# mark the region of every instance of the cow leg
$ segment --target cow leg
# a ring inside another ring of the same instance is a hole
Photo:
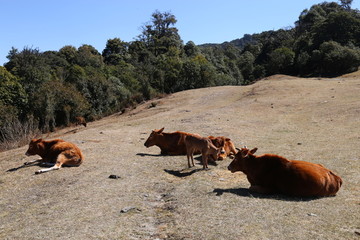
[[[203,169],[209,168],[208,167],[208,162],[207,153],[206,155],[203,151],[202,155]]]
[[[42,169],[36,171],[35,174],[38,174],[54,170],[57,170],[61,168],[61,164],[60,166],[57,164],[56,163],[53,167]]]
[[[38,174],[54,170],[56,170],[60,169],[64,162],[66,162],[67,158],[62,154],[59,154],[59,155],[55,164],[55,165],[49,168],[41,169],[35,172],[35,174]]]
[[[31,164],[43,161],[42,159],[36,159],[38,160],[29,161],[24,163],[24,165],[31,165]]]
[[[193,156],[195,151],[194,149],[191,153],[192,166],[195,166],[194,161],[194,157]]]
[[[45,167],[49,167],[54,166],[54,163],[48,162],[41,162],[39,166]]]
[[[190,153],[187,153],[188,167],[191,168],[190,161]]]

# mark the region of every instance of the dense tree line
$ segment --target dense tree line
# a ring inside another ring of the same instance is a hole
[[[335,76],[356,70],[360,64],[360,15],[358,10],[351,9],[351,0],[342,0],[339,4],[334,2],[317,4],[301,13],[293,28],[268,31],[251,35],[247,34],[243,38],[220,44],[209,44],[198,46],[191,41],[184,44],[175,25],[177,20],[172,13],[155,11],[149,23],[144,25],[140,34],[133,42],[124,42],[119,38],[109,39],[101,53],[90,45],[83,45],[78,48],[71,46],[65,46],[58,51],[50,51],[42,52],[37,49],[25,47],[22,51],[12,48],[7,56],[9,61],[0,70],[0,141],[7,141],[13,137],[9,133],[12,124],[31,126],[44,132],[52,131],[59,126],[66,126],[74,121],[75,116],[84,116],[90,121],[124,109],[156,96],[188,89],[222,85],[244,85],[266,76],[279,73],[306,76]]]
[[[343,0],[340,4],[333,2],[326,2],[312,6],[301,13],[293,28],[262,32],[261,34],[245,35],[243,38],[217,45],[211,44],[206,44],[199,47],[206,57],[216,68],[217,72],[221,72],[237,78],[239,71],[242,78],[242,82],[249,83],[266,76],[279,73],[303,76],[322,76],[331,77],[356,70],[360,64],[360,15],[359,11],[350,8],[352,0]],[[235,71],[233,66],[236,66]]]

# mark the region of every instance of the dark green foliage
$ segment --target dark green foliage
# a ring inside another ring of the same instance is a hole
[[[143,42],[147,48],[151,52],[156,56],[166,53],[172,47],[179,48],[182,46],[182,42],[178,32],[177,28],[173,27],[177,21],[174,15],[168,12],[162,13],[156,10],[152,15],[151,23],[143,25],[142,33],[139,37],[139,41]]]
[[[15,107],[18,111],[20,111],[26,106],[27,102],[27,97],[26,93],[21,84],[18,78],[13,75],[9,72],[3,67],[0,66],[0,103],[4,106],[11,106]]]
[[[127,61],[130,57],[128,53],[128,43],[122,41],[118,38],[116,38],[108,40],[105,48],[102,53],[102,55],[104,58],[104,62],[107,64],[111,65],[115,65],[119,64],[123,61]]]
[[[295,53],[290,49],[286,47],[282,47],[277,49],[276,49],[272,52],[269,54],[268,67],[268,71],[266,71],[270,74],[282,73],[286,73],[287,74],[292,72],[292,68],[294,63]]]
[[[339,12],[334,12],[329,14],[326,20],[321,23],[322,24],[317,25],[314,34],[314,43],[315,47],[320,46],[323,42],[330,41],[335,41],[343,45],[349,44],[350,43],[358,45],[360,44],[360,17],[345,11],[341,11]]]
[[[168,12],[155,11],[149,23],[142,26],[142,31],[135,41],[125,42],[118,38],[109,39],[101,55],[93,46],[84,44],[78,48],[71,46],[65,46],[58,51],[41,52],[37,49],[26,47],[20,51],[14,48],[9,51],[8,57],[9,61],[0,70],[0,142],[11,138],[11,123],[29,123],[31,128],[36,124],[41,131],[51,131],[60,126],[68,126],[76,116],[83,116],[88,120],[97,119],[163,94],[189,89],[223,85],[240,85],[249,84],[261,78],[277,73],[305,76],[335,76],[356,70],[360,64],[360,15],[358,10],[351,9],[352,0],[343,0],[339,4],[334,2],[317,4],[301,13],[293,28],[274,30],[251,35],[247,34],[242,38],[220,44],[208,44],[197,46],[191,40],[184,45],[175,26],[177,21],[174,15]]]
[[[355,47],[349,47],[345,46],[333,41],[325,42],[320,45],[318,56],[319,60],[319,64],[318,68],[321,75],[331,76],[335,76],[344,73],[346,73],[357,70],[357,69],[360,64],[360,49]]]

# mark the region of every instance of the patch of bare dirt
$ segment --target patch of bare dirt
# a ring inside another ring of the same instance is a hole
[[[64,129],[47,137],[47,139],[60,138],[78,144],[85,156],[85,162],[79,168],[67,168],[38,175],[33,174],[39,167],[17,168],[30,159],[24,156],[27,146],[0,153],[0,239],[190,239],[358,239],[360,230],[360,173],[360,77],[341,77],[334,79],[306,79],[277,75],[265,79],[250,86],[228,86],[184,91],[145,103],[123,114],[117,114],[89,124],[87,128],[81,127]],[[301,199],[275,195],[267,196],[248,192],[249,183],[243,173],[231,173],[226,169],[231,160],[219,161],[217,166],[210,165],[210,170],[204,172],[199,160],[194,168],[188,169],[186,156],[161,156],[158,147],[145,148],[143,144],[152,130],[163,127],[168,131],[180,130],[205,135],[218,135],[230,137],[237,146],[259,147],[258,153],[274,153],[293,159],[309,161],[323,164],[343,178],[344,184],[336,197],[315,199]],[[108,178],[114,174],[118,178]]]

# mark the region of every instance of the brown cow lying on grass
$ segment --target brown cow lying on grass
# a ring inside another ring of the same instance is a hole
[[[82,126],[87,127],[87,123],[84,117],[77,116],[79,117],[75,117],[75,123],[76,127],[78,125],[84,125]]]
[[[280,156],[271,154],[266,154],[259,156],[255,156],[254,153],[256,152],[257,148],[250,150],[244,147],[236,154],[235,158],[227,168],[232,172],[241,171],[247,175],[247,178],[251,185],[250,190],[256,192],[265,194],[280,193],[300,197],[316,197],[335,196],[342,184],[342,179],[331,171],[319,164],[316,164],[304,161],[293,160],[289,160]]]
[[[168,133],[163,132],[164,128],[162,128],[158,130],[153,130],[152,132],[144,144],[147,148],[155,145],[159,147],[161,150],[161,154],[166,155],[184,155],[188,152],[186,152],[185,140],[185,136],[190,135],[192,135],[190,133],[182,132],[179,131]]]
[[[68,142],[58,139],[47,141],[40,139],[34,139],[29,143],[29,147],[26,153],[27,156],[35,155],[39,155],[42,159],[24,163],[24,165],[28,165],[36,162],[56,164],[49,168],[39,170],[35,172],[37,174],[53,170],[57,170],[61,168],[62,165],[71,166],[79,166],[84,161],[84,157],[81,151],[77,146],[72,143]]]
[[[190,162],[190,157],[192,161],[192,166],[196,166],[194,164],[193,154],[197,151],[200,151],[202,155],[203,170],[204,169],[208,168],[208,158],[210,155],[213,159],[217,159],[220,152],[220,148],[215,147],[214,145],[209,138],[202,137],[198,135],[192,134],[194,135],[187,135],[185,138],[185,142],[187,153],[188,166],[191,167]]]
[[[217,148],[221,148],[221,152],[219,155],[217,160],[223,160],[227,158],[227,156],[234,155],[237,153],[237,152],[233,143],[230,138],[227,138],[223,136],[216,137],[212,136],[210,136],[208,137]]]

